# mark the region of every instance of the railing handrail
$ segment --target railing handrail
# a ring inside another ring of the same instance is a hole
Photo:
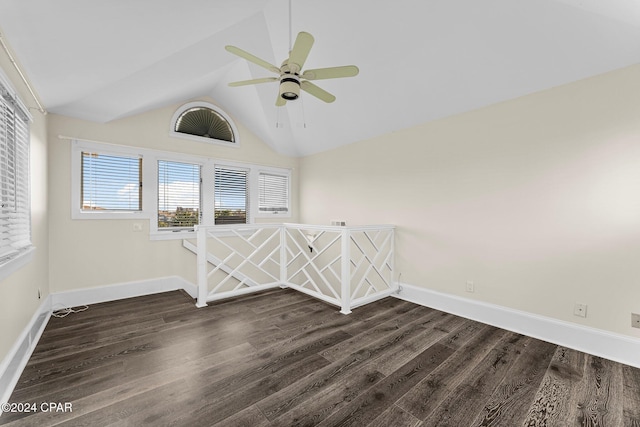
[[[308,224],[288,223],[283,223],[282,225],[289,228],[298,229],[308,230],[329,231],[340,231],[344,230],[353,231],[360,231],[383,230],[395,229],[397,226],[389,224],[371,225],[341,226],[333,225],[312,225]]]
[[[220,231],[220,232],[236,230],[237,231],[244,229],[251,230],[258,228],[278,228],[283,227],[293,229],[297,229],[319,231],[332,231],[337,232],[345,230],[352,231],[362,231],[383,230],[396,229],[395,225],[388,224],[372,225],[339,226],[337,225],[323,225],[292,223],[253,223],[251,224],[237,224],[215,225],[195,225],[195,230],[202,228],[212,231]]]
[[[281,223],[255,223],[253,224],[237,224],[215,225],[195,225],[195,232],[199,229],[205,229],[209,231],[218,231],[222,232],[227,231],[240,231],[244,229],[248,230],[252,230],[258,228],[279,228],[284,225]]]

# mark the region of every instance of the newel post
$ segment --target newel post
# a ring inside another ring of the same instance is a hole
[[[351,295],[350,282],[350,231],[348,228],[344,227],[341,232],[341,309],[340,313],[345,314],[349,314],[352,312],[350,308]]]
[[[286,224],[282,224],[280,228],[280,273],[279,271],[280,279],[280,288],[286,288],[287,278],[287,260],[286,255],[287,251],[286,242],[287,242],[286,235]]]
[[[207,306],[208,284],[207,271],[207,231],[205,227],[196,225],[197,243],[197,293],[198,291],[196,307],[201,308]]]

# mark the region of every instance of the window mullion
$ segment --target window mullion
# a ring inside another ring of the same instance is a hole
[[[202,201],[202,215],[201,224],[207,226],[214,225],[215,209],[215,166],[213,161],[208,161],[203,166],[201,175],[202,181],[201,193]]]

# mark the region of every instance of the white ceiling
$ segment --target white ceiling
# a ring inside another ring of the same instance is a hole
[[[0,28],[49,112],[101,122],[106,122],[201,96],[211,96],[220,107],[280,153],[298,156],[314,153],[563,84],[640,62],[640,0],[292,0],[293,34],[308,30],[316,39],[304,69],[356,64],[361,73],[355,78],[317,81],[318,85],[338,97],[334,104],[326,104],[303,92],[300,100],[278,109],[274,104],[278,88],[276,83],[230,88],[227,82],[270,76],[269,72],[227,52],[223,47],[231,43],[278,66],[289,55],[289,0],[1,0],[0,5]]]

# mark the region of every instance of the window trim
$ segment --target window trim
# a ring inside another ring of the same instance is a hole
[[[240,135],[234,122],[229,115],[213,104],[202,101],[194,101],[183,105],[175,111],[170,122],[170,128],[169,133],[171,137],[189,140],[203,143],[212,144],[228,147],[240,148]],[[201,107],[213,110],[225,119],[231,128],[234,138],[234,142],[233,142],[211,138],[207,138],[175,131],[175,126],[176,122],[181,115],[188,110],[197,107]]]
[[[34,256],[36,247],[31,244],[31,245],[4,263],[0,268],[0,281],[3,280],[26,265],[33,261]]]

